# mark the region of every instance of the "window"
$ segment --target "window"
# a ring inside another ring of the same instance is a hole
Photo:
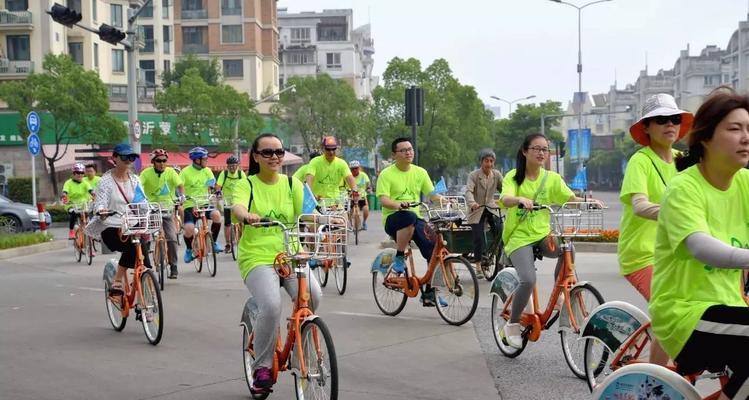
[[[291,53],[286,53],[286,61],[290,64],[294,65],[294,64],[298,65],[303,64],[314,64],[314,58],[312,53],[302,53],[295,52]]]
[[[27,11],[28,9],[28,0],[6,0],[6,7],[8,11]]]
[[[222,15],[242,15],[241,0],[222,0],[221,7]]]
[[[67,6],[69,9],[77,11],[79,13],[81,13],[82,8],[81,7],[81,0],[67,0]]]
[[[69,54],[75,63],[80,64],[78,65],[83,65],[83,43],[79,42],[69,42],[68,47],[69,45]]]
[[[99,47],[98,43],[94,43],[93,45],[94,57],[94,68],[99,68]]]
[[[167,19],[169,18],[169,9],[170,3],[169,5],[169,0],[162,0],[162,18]]]
[[[171,64],[170,60],[164,60],[164,71],[170,71],[171,69]]]
[[[155,82],[156,77],[155,64],[155,60],[140,60],[139,65],[141,72],[141,84],[142,84],[148,87],[154,87],[156,83]]]
[[[144,47],[141,51],[144,53],[154,53],[154,31],[152,25],[142,25],[141,27],[142,39],[144,43]]]
[[[167,25],[164,25],[162,34],[163,34],[163,41],[164,53],[166,54],[170,54],[171,52],[171,27]]]
[[[118,4],[111,4],[110,10],[111,12],[111,22],[113,26],[121,28],[123,27],[123,21],[122,6]]]
[[[222,25],[222,43],[243,43],[242,32],[242,25]]]
[[[98,0],[91,0],[92,5],[91,10],[92,8],[92,19],[93,21],[97,21],[98,20],[98,16],[97,5]]]
[[[202,0],[184,0],[182,5],[182,9],[185,10],[202,10],[203,8]]]
[[[153,16],[153,2],[152,2],[148,4],[149,5],[144,7],[140,15],[139,13],[139,17],[148,18],[152,18]]]
[[[346,25],[319,25],[318,28],[318,41],[343,41],[347,40],[346,29]]]
[[[110,85],[110,97],[119,97],[126,98],[127,96],[127,86],[125,85]]]
[[[30,44],[29,35],[7,35],[7,41],[8,59],[12,61],[30,61]]]
[[[341,54],[339,53],[326,53],[327,67],[328,68],[341,68]]]
[[[237,77],[243,77],[243,60],[223,60],[223,73],[224,77],[228,78]]]
[[[184,44],[197,44],[201,45],[205,44],[204,38],[204,34],[205,28],[203,27],[183,27],[183,40]]]
[[[310,43],[310,28],[291,28],[291,44],[304,43]]]
[[[112,49],[112,72],[124,72],[124,50]]]

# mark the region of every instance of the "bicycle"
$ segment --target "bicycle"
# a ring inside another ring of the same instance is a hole
[[[169,265],[168,261],[168,246],[163,226],[163,223],[158,231],[154,235],[153,260],[158,271],[157,275],[159,282],[160,290],[165,290],[165,271]],[[163,218],[173,218],[172,205],[168,203],[167,207],[162,207],[161,210]]]
[[[359,245],[359,233],[361,230],[361,220],[360,211],[358,203],[360,199],[360,194],[355,191],[349,190],[350,202],[348,213],[348,219],[350,223],[349,231],[353,232],[355,245]]]
[[[649,379],[659,379],[661,385],[668,385],[675,390],[683,390],[684,383],[691,388],[696,381],[706,379],[719,379],[720,388],[725,386],[728,376],[725,370],[707,374],[700,372],[684,376],[678,374],[674,365],[663,367],[649,363],[649,351],[653,336],[650,320],[646,314],[636,307],[623,301],[611,301],[598,306],[589,316],[582,327],[581,340],[585,339],[584,356],[584,364],[586,379],[589,388],[594,394],[605,392],[609,394],[621,389],[611,385],[611,381],[623,383],[622,376],[637,373]],[[722,391],[720,389],[704,398],[707,399],[717,399]],[[685,398],[690,398],[690,391],[678,392]],[[694,399],[703,399],[698,395]],[[627,377],[631,380],[636,377]],[[629,372],[618,372],[622,370]]]
[[[443,232],[454,224],[460,224],[465,215],[460,209],[456,212],[449,207],[445,209],[431,209],[422,202],[409,203],[409,207],[423,206],[429,218],[427,229],[431,230],[435,242],[435,246],[427,266],[427,270],[423,276],[416,276],[413,253],[409,246],[406,250],[407,268],[402,276],[392,270],[392,262],[386,265],[374,263],[372,267],[372,286],[375,302],[382,313],[389,316],[396,316],[402,311],[409,297],[416,297],[423,286],[426,285],[425,295],[431,296],[433,290],[437,312],[444,321],[451,325],[459,326],[469,321],[477,309],[479,292],[478,281],[472,266],[464,257],[458,254],[451,254],[445,246]]]
[[[501,353],[506,357],[515,358],[521,354],[529,341],[538,341],[543,330],[548,330],[558,319],[562,349],[565,360],[570,369],[577,377],[584,379],[585,375],[578,337],[583,322],[593,309],[605,301],[599,291],[587,281],[578,281],[573,260],[572,240],[576,237],[592,237],[601,235],[603,228],[603,211],[597,202],[567,202],[556,211],[547,205],[537,205],[527,212],[548,210],[550,214],[553,236],[562,238],[563,264],[556,278],[554,287],[545,309],[539,312],[538,289],[534,286],[531,298],[519,322],[523,325],[521,349],[515,348],[507,344],[502,336],[504,325],[509,321],[514,291],[519,283],[519,279],[514,268],[504,268],[493,281],[490,293],[492,297],[491,312],[492,327],[495,341]],[[564,303],[557,313],[555,307],[561,295]]]
[[[289,228],[279,221],[262,220],[252,226],[279,226],[284,232],[284,240],[285,250],[276,256],[273,266],[281,279],[288,278],[292,273],[296,275],[298,286],[298,295],[292,302],[291,316],[287,319],[287,339],[283,342],[279,326],[272,366],[272,378],[275,385],[280,372],[290,370],[294,376],[296,399],[323,398],[334,400],[338,399],[338,380],[337,359],[331,334],[326,324],[310,309],[306,265],[308,260],[327,256],[320,244],[322,239],[319,233],[306,231],[300,226],[302,219],[311,218],[314,224],[320,218],[325,219],[318,225],[328,225],[333,222],[329,217],[317,215],[304,215],[299,217],[296,227]],[[253,343],[253,303],[250,297],[244,306],[240,324],[243,328],[243,362],[246,382],[253,399],[266,399],[271,391],[254,389],[252,371],[255,358]],[[303,253],[303,247],[319,250],[311,253]],[[318,392],[324,392],[322,396],[317,396]],[[294,245],[301,242],[301,246]]]
[[[501,229],[497,232],[490,232],[488,238],[484,230],[484,237],[486,245],[484,254],[481,255],[481,259],[477,264],[487,281],[493,281],[497,274],[506,267],[511,267],[512,265],[508,255],[505,253]],[[501,227],[504,224],[505,216],[500,214],[498,221]],[[500,208],[483,205],[479,207],[499,211]]]
[[[230,233],[229,232],[230,238],[227,244],[230,248],[231,255],[233,260],[236,261],[238,254],[238,244],[242,234],[242,224],[238,223],[232,223],[229,225]],[[229,209],[230,211],[232,206],[230,197],[225,197],[225,198],[224,210]]]
[[[72,212],[76,212],[78,216],[78,223],[75,229],[73,243],[74,257],[77,262],[81,262],[84,252],[85,252],[87,259],[87,265],[91,265],[94,255],[94,246],[93,239],[85,233],[85,229],[88,223],[88,213],[91,206],[90,202],[72,204],[70,210]]]
[[[109,296],[109,292],[118,267],[115,260],[110,260],[105,266],[103,274],[107,314],[112,327],[118,332],[124,330],[131,308],[136,312],[136,319],[142,322],[145,335],[150,344],[157,345],[162,338],[164,313],[161,292],[157,283],[155,273],[144,266],[141,244],[141,237],[154,232],[161,228],[162,214],[158,203],[132,203],[127,205],[127,211],[124,215],[117,212],[102,212],[97,215],[104,216],[122,215],[121,235],[131,241],[135,245],[136,253],[136,264],[133,270],[131,282],[128,284],[128,274],[124,275],[123,289],[124,295]]]
[[[193,216],[200,216],[195,222],[195,232],[193,238],[193,261],[195,269],[198,273],[202,272],[204,261],[211,277],[215,277],[217,272],[217,263],[212,234],[209,228],[210,226],[206,214],[216,209],[217,200],[215,195],[210,195],[195,197],[187,197],[194,201],[193,212]]]
[[[339,295],[344,295],[347,284],[347,271],[350,264],[347,257],[348,231],[348,220],[347,215],[348,211],[349,201],[347,196],[342,196],[338,198],[325,198],[321,199],[318,207],[322,215],[338,218],[328,221],[343,220],[344,224],[337,224],[313,226],[305,226],[304,229],[313,229],[319,232],[322,238],[320,245],[326,247],[326,253],[331,255],[326,259],[312,264],[311,266],[316,272],[318,281],[322,287],[326,287],[331,270],[333,271],[334,278]]]
[[[173,215],[177,237],[177,245],[180,246],[181,244],[181,238],[184,233],[183,214],[182,203],[175,202],[173,213]]]

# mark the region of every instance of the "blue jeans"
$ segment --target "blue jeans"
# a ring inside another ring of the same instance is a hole
[[[385,232],[395,240],[397,231],[414,225],[415,229],[412,239],[416,244],[424,258],[429,261],[432,255],[435,246],[435,242],[429,239],[425,234],[426,222],[422,219],[418,218],[416,214],[410,211],[398,211],[387,217],[385,224]]]

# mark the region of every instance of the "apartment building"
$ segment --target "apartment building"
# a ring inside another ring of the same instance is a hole
[[[702,103],[704,97],[710,93],[714,88],[722,84],[730,84],[728,77],[729,64],[724,63],[726,52],[715,45],[708,45],[696,56],[691,56],[688,44],[686,49],[680,51],[679,58],[675,61],[673,69],[674,75],[673,95],[681,108],[695,113]],[[726,80],[722,79],[725,74]]]
[[[276,8],[276,0],[174,0],[174,40],[175,50],[178,55],[194,54],[202,58],[217,58],[222,66],[224,81],[239,91],[246,92],[254,99],[259,99],[268,94],[277,93],[279,85],[278,28]]]

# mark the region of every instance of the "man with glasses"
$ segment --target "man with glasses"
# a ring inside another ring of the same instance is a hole
[[[189,151],[189,156],[192,161],[191,165],[186,167],[179,173],[184,185],[185,195],[194,198],[200,198],[209,195],[215,186],[216,181],[212,172],[207,166],[207,158],[208,154],[207,150],[201,147],[195,147]],[[192,248],[192,244],[194,232],[194,224],[197,217],[193,212],[193,208],[195,204],[194,200],[190,199],[184,203],[184,237],[186,248],[184,256],[184,262],[189,264],[193,259]],[[221,227],[221,213],[215,209],[206,213],[208,218],[212,220],[211,229],[213,241],[214,252],[218,253],[222,250],[217,240]]]
[[[162,149],[155,149],[151,154],[151,161],[152,165],[141,172],[140,179],[145,195],[149,202],[159,203],[164,211],[174,211],[174,197],[181,197],[184,190],[184,186],[182,180],[175,170],[167,165],[169,155],[167,151]],[[162,225],[167,243],[167,258],[170,268],[169,279],[176,279],[178,274],[177,265],[177,233],[173,216],[170,212],[163,214]],[[145,254],[148,254],[148,242],[145,249]]]
[[[323,198],[338,198],[341,193],[340,189],[344,181],[349,188],[356,190],[356,182],[346,162],[335,155],[339,144],[334,136],[325,136],[322,141],[323,156],[315,158],[310,161],[306,180],[313,193],[318,199]]]
[[[409,243],[413,239],[424,258],[428,261],[432,255],[435,243],[426,236],[425,229],[426,222],[421,218],[419,207],[410,207],[409,203],[420,202],[421,195],[429,196],[434,203],[442,200],[441,196],[434,194],[434,187],[426,170],[413,164],[414,149],[409,138],[397,138],[392,143],[391,147],[394,163],[381,171],[377,179],[376,194],[379,198],[382,205],[383,222],[385,226],[385,232],[396,241],[396,254],[392,267],[393,271],[399,274],[404,273],[406,268],[405,251]],[[435,306],[434,289],[427,284],[427,288],[422,288],[422,294],[421,299],[424,306]]]
[[[85,203],[92,199],[93,189],[88,182],[83,179],[85,170],[84,164],[76,163],[72,169],[73,176],[64,183],[62,197],[61,199],[66,209],[69,213],[69,232],[68,239],[71,240],[75,238],[74,228],[78,218],[78,213],[75,212],[73,205]]]
[[[232,222],[231,208],[233,204],[233,197],[236,184],[241,180],[247,179],[247,175],[243,171],[239,169],[239,159],[233,155],[227,159],[227,169],[223,171],[219,174],[215,188],[217,195],[221,195],[224,200],[224,235],[226,242],[224,252],[230,252],[230,231]]]

